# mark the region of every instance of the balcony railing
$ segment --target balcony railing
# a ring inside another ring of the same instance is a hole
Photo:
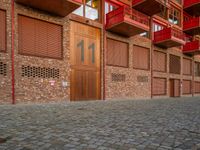
[[[179,46],[181,46],[185,44],[185,34],[183,32],[173,28],[166,28],[160,31],[154,32],[154,44],[161,47],[165,48],[169,48]]]
[[[196,17],[194,18],[193,18],[183,23],[183,31],[188,34],[191,35],[196,35],[200,34],[200,17]]]
[[[199,12],[200,8],[200,0],[184,0],[184,10],[190,14],[191,15],[200,16],[200,10]]]
[[[120,7],[117,9],[112,11],[106,15],[106,29],[112,32],[113,32],[126,36],[131,36],[142,33],[146,31],[149,31],[149,17],[135,10],[128,7],[122,6],[124,7]]]
[[[132,4],[132,0],[116,0],[118,1],[129,6],[133,5]]]
[[[196,41],[189,42],[184,45],[183,48],[183,53],[190,54],[199,54],[200,52],[200,41],[196,40]]]
[[[191,7],[192,5],[196,5],[196,4],[200,3],[200,0],[184,0],[184,8]]]
[[[62,17],[64,17],[66,16],[75,10],[82,5],[82,0],[14,0],[17,2],[26,6],[27,6],[38,9],[44,11],[45,11],[52,14],[58,15]]]
[[[147,15],[151,16],[155,14],[160,13],[163,9],[164,7],[168,7],[168,0],[133,0],[132,3],[133,8]]]

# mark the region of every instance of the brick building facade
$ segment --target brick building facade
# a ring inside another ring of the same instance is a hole
[[[21,0],[0,0],[0,104],[21,103],[32,103],[98,99],[122,99],[168,97],[191,96],[197,96],[200,92],[200,58],[198,54],[200,49],[200,16],[199,12],[200,0],[183,1],[177,0],[143,0],[135,0],[131,1],[127,0],[111,0],[107,1],[93,0],[74,1],[62,0],[46,0],[42,1],[36,0],[29,1]]]

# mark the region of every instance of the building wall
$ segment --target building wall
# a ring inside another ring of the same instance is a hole
[[[106,80],[105,78],[106,87],[105,91],[106,99],[122,99],[145,98],[150,98],[151,96],[151,74],[150,70],[146,70],[134,69],[133,66],[133,45],[141,46],[147,48],[151,49],[151,43],[149,39],[143,37],[137,36],[135,36],[131,38],[126,38],[118,36],[109,32],[107,32],[107,37],[113,39],[125,42],[129,44],[129,67],[127,68],[112,66],[110,66],[106,65],[106,73],[105,71]],[[112,81],[112,74],[118,74],[125,75],[125,81],[121,82]],[[138,77],[143,77],[148,78],[148,81],[142,82],[138,81]]]
[[[50,15],[21,5],[15,4],[15,24],[14,22],[15,28],[15,55],[14,53],[15,61],[15,85],[16,103],[23,102],[33,102],[31,103],[39,102],[62,101],[69,100],[70,87],[64,88],[62,85],[62,81],[69,82],[69,70],[70,72],[69,61],[69,18],[62,18],[51,16]],[[39,19],[53,23],[58,24],[63,26],[63,60],[44,58],[40,57],[28,56],[18,54],[19,51],[18,46],[18,14],[19,14]],[[0,7],[7,10],[7,36],[8,34],[7,41],[7,53],[1,53],[1,59],[5,61],[8,65],[8,76],[3,78],[1,81],[1,86],[0,103],[11,103],[11,58],[10,60],[11,54],[11,0],[6,1],[0,1]],[[22,77],[22,65],[29,66],[42,67],[60,69],[60,75],[59,79],[53,79],[49,78],[49,79],[33,77]],[[6,90],[6,95],[4,94]]]
[[[1,0],[0,3],[0,9],[5,10],[6,10],[6,30],[7,34],[6,39],[7,39],[6,46],[6,53],[2,52],[0,52],[0,62],[4,62],[2,63],[6,64],[6,76],[0,75],[0,103],[10,104],[12,98],[11,95],[12,95],[11,88],[12,88],[11,83],[11,37],[11,8],[10,1],[4,0],[3,1]]]
[[[183,55],[183,54],[179,48],[171,48],[167,50],[165,49],[163,49],[156,47],[153,49],[156,50],[161,51],[167,54],[167,71],[163,73],[164,72],[155,72],[154,70],[153,75],[153,77],[161,77],[167,79],[166,96],[154,96],[157,97],[169,97],[170,93],[170,79],[177,79],[181,81],[181,83],[183,79],[192,80],[192,75],[190,76],[183,75],[182,69],[183,61],[183,57],[186,58],[192,59],[190,57]],[[169,60],[170,62],[169,58],[170,54],[175,55],[180,57],[181,61],[181,73],[179,74],[173,74],[169,72]],[[180,88],[181,96],[185,96],[182,93],[182,89],[180,84]]]
[[[14,54],[15,62],[14,60],[15,74],[15,85],[16,103],[33,103],[67,101],[70,99],[70,86],[66,87],[63,87],[63,83],[70,83],[70,21],[69,17],[62,18],[53,16],[44,12],[17,4],[15,4],[15,18],[14,23],[15,29]],[[182,70],[180,75],[170,74],[169,71],[169,54],[173,54],[181,57],[181,64],[183,57],[192,58],[182,54],[181,50],[177,48],[172,48],[167,50],[156,47],[156,46],[151,49],[152,43],[148,38],[137,36],[129,38],[122,37],[106,31],[106,37],[125,42],[129,44],[129,67],[127,68],[117,67],[105,65],[105,86],[104,83],[103,61],[106,61],[106,49],[103,48],[103,30],[101,33],[101,87],[101,97],[107,99],[126,99],[151,98],[151,77],[162,77],[167,79],[167,92],[166,96],[156,96],[153,98],[160,97],[169,97],[169,79],[172,78],[180,79],[182,81],[183,79],[192,80],[193,76],[188,76],[182,75]],[[63,26],[63,60],[46,58],[31,56],[27,56],[18,54],[19,51],[18,46],[18,22],[17,18],[19,14],[35,18],[49,22],[61,25]],[[0,0],[0,9],[6,10],[7,38],[7,47],[6,53],[0,52],[0,60],[7,65],[7,75],[5,76],[0,75],[0,104],[10,104],[12,101],[12,88],[11,49],[11,0]],[[153,76],[151,76],[151,61],[149,70],[133,69],[133,45],[149,48],[150,52],[154,50],[158,50],[167,53],[167,73],[153,72]],[[59,69],[59,79],[31,77],[22,77],[22,65],[29,66],[51,68]],[[112,74],[116,74],[125,75],[125,81],[119,82],[112,81]],[[200,62],[200,57],[197,56],[193,59]],[[194,81],[200,81],[200,77],[194,77]],[[148,80],[142,81],[138,80],[140,77]],[[102,59],[104,55],[105,60]],[[105,89],[105,96],[104,94]]]

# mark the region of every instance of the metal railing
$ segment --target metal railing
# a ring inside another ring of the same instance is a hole
[[[196,41],[189,42],[184,45],[183,48],[183,52],[190,52],[190,51],[194,52],[195,50],[199,50],[200,52],[200,41],[196,40]]]
[[[133,0],[132,3],[133,6],[137,5],[145,1],[146,0]],[[161,3],[162,4],[167,4],[168,2],[168,0],[154,0]]]
[[[177,38],[181,40],[185,41],[185,35],[182,31],[172,28],[163,28],[165,29],[155,32],[154,33],[154,42],[164,41],[168,39],[171,39],[173,37]]]
[[[200,3],[200,0],[184,0],[184,5],[185,9],[187,7],[189,7],[195,4]]]
[[[74,2],[81,3],[82,5],[83,1],[81,0],[73,0]]]
[[[111,26],[120,22],[124,20],[124,18],[127,18],[133,21],[135,21],[144,25],[149,26],[150,24],[149,18],[148,16],[141,13],[129,7],[123,6],[122,7],[118,7],[120,8],[114,10],[110,12],[106,15],[106,27]]]
[[[192,28],[196,27],[200,27],[200,17],[194,17],[196,18],[192,18],[187,21],[186,20],[183,24],[183,30],[191,29]]]

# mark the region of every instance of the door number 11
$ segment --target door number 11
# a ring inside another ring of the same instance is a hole
[[[84,50],[85,52],[84,47],[84,40],[81,40],[77,45],[77,47],[80,47],[81,53],[81,60],[83,63],[85,58],[84,57]],[[88,46],[88,50],[92,50],[92,63],[95,63],[95,45],[93,42],[92,44]]]

